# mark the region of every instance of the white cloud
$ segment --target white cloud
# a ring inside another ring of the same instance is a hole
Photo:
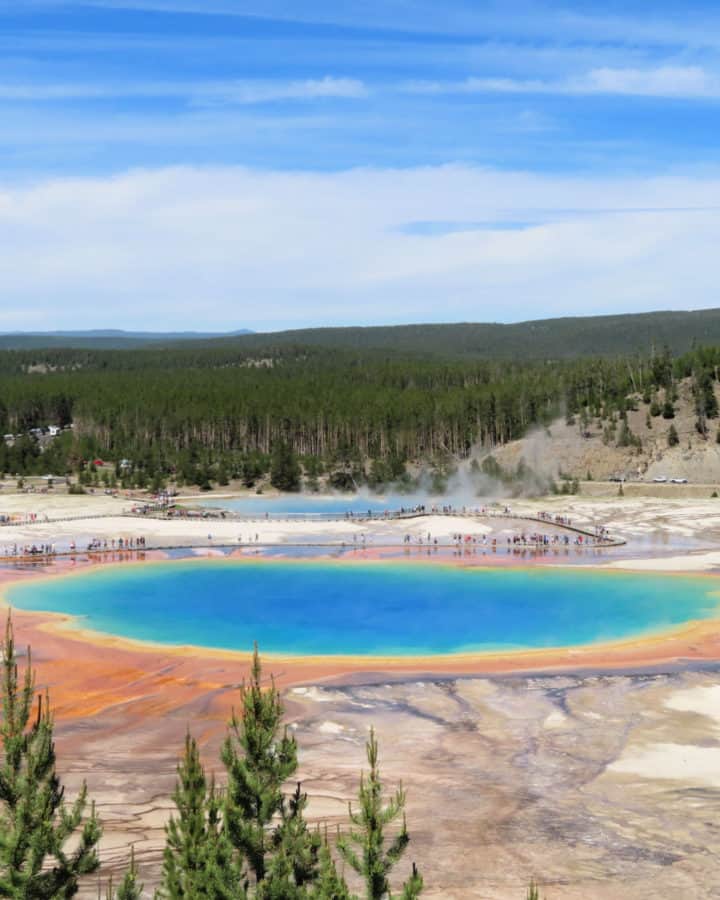
[[[321,79],[311,79],[278,84],[271,82],[239,82],[214,85],[205,85],[198,87],[194,94],[197,99],[227,103],[253,104],[279,100],[310,100],[324,98],[336,98],[357,99],[367,96],[367,90],[363,82],[356,79],[326,77]]]
[[[159,328],[265,328],[310,324],[472,320],[514,320],[555,315],[716,305],[720,178],[574,178],[448,166],[405,170],[355,170],[333,174],[262,172],[237,168],[140,171],[109,178],[48,180],[34,185],[0,187],[0,329],[111,326]],[[407,233],[401,226],[411,222],[453,222],[451,233]],[[521,230],[504,229],[504,222],[531,223]],[[475,230],[477,222],[500,224]]]
[[[438,94],[453,93],[465,94],[482,93],[556,94],[577,95],[610,94],[692,99],[720,99],[720,76],[696,66],[668,66],[650,68],[595,68],[584,74],[557,80],[473,77],[457,82],[412,82],[405,85],[403,89],[415,93]]]
[[[591,92],[664,97],[701,98],[720,98],[720,78],[713,73],[709,73],[699,67],[664,66],[655,69],[599,68],[591,71],[585,80],[580,79],[576,84],[577,92]]]
[[[324,98],[338,98],[355,99],[367,96],[367,90],[363,82],[355,79],[326,76],[320,79],[281,81],[240,80],[217,82],[161,82],[105,84],[83,83],[58,83],[42,84],[0,83],[0,101],[33,101],[88,100],[122,98],[185,98],[197,104],[256,104],[286,100],[312,100]]]
[[[0,101],[62,101],[131,98],[183,98],[196,105],[249,105],[288,100],[305,101],[327,98],[360,99],[369,96],[369,89],[363,81],[355,78],[326,76],[322,78],[287,81],[273,80],[240,80],[193,82],[161,82],[101,84],[93,83],[0,83]],[[431,95],[488,93],[509,94],[567,94],[571,95],[610,94],[672,98],[720,99],[720,76],[696,66],[661,66],[653,68],[597,67],[583,74],[556,80],[497,77],[469,77],[460,81],[415,81],[379,86],[377,92],[402,92]]]

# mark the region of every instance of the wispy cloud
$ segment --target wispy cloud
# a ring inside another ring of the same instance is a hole
[[[31,7],[60,9],[71,6],[111,10],[139,11],[262,19],[269,21],[333,26],[366,31],[384,29],[413,33],[426,33],[440,30],[450,34],[494,18],[491,0],[481,14],[470,0],[447,0],[446,6],[441,8],[434,0],[365,0],[361,3],[335,3],[328,0],[305,0],[301,3],[289,3],[285,0],[243,0],[242,4],[234,0],[26,0]],[[0,0],[0,9],[12,7],[13,0]]]
[[[365,31],[381,29],[419,35],[435,34],[503,37],[512,35],[557,43],[606,45],[609,41],[625,45],[652,44],[659,46],[704,48],[720,46],[720,21],[716,4],[709,0],[688,0],[681,4],[654,4],[650,14],[645,0],[627,0],[622,12],[616,12],[617,4],[602,3],[596,0],[575,4],[554,0],[486,0],[481,4],[471,0],[367,0],[353,3],[339,3],[328,0],[305,0],[301,3],[284,0],[117,0],[23,0],[23,5],[35,9],[84,7],[111,10],[140,11],[263,19],[269,21],[323,25]],[[0,0],[0,9],[17,7],[17,0]]]
[[[368,90],[362,81],[355,79],[326,77],[321,79],[313,79],[283,83],[263,82],[234,82],[212,85],[203,85],[193,92],[192,96],[197,100],[209,102],[251,104],[270,102],[280,100],[311,100],[327,98],[358,99],[368,96]]]
[[[225,104],[252,105],[282,101],[306,101],[326,99],[361,99],[369,96],[371,90],[361,79],[327,76],[317,79],[284,81],[266,80],[241,80],[190,82],[153,81],[142,83],[133,82],[110,84],[84,83],[0,83],[0,101],[62,101],[137,98],[177,98],[198,105],[216,105]],[[379,95],[401,93],[424,95],[522,94],[615,95],[688,99],[720,99],[720,75],[694,66],[662,66],[654,68],[598,68],[559,80],[523,79],[500,77],[469,77],[460,81],[413,81],[375,85],[372,91]]]
[[[443,0],[334,0],[0,0],[0,176],[33,179],[44,173],[108,173],[148,166],[144,173],[94,181],[45,182],[34,192],[5,192],[16,218],[0,220],[0,266],[5,294],[25,308],[50,310],[44,298],[53,296],[58,314],[83,316],[79,303],[106,296],[145,314],[147,291],[174,303],[185,303],[193,316],[193,298],[216,298],[217,324],[243,290],[253,295],[246,315],[261,309],[283,322],[303,303],[296,316],[325,322],[362,308],[368,320],[392,314],[405,318],[479,315],[478,297],[492,298],[506,315],[525,314],[523,297],[539,296],[548,315],[570,297],[587,296],[587,303],[667,303],[691,288],[688,302],[705,303],[716,253],[708,249],[720,224],[717,213],[718,189],[711,178],[686,179],[681,186],[631,179],[627,173],[663,172],[672,167],[702,174],[718,160],[717,103],[720,98],[720,14],[712,0],[656,3],[648,16],[646,0]],[[119,237],[111,199],[125,192],[138,198]],[[203,170],[220,163],[277,170],[266,181],[253,169]],[[413,168],[463,160],[480,168]],[[38,221],[22,221],[22,206],[38,203]],[[78,208],[72,190],[80,191],[93,215]],[[582,180],[550,176],[550,172],[585,173]],[[62,208],[48,208],[50,194],[64,196]],[[88,261],[86,243],[108,267]],[[503,174],[497,169],[525,169],[537,175]],[[252,198],[249,212],[237,198]],[[603,180],[616,171],[627,179]],[[32,233],[36,242],[14,243]],[[172,219],[178,202],[184,217]]]
[[[492,221],[416,221],[403,223],[394,229],[404,234],[434,237],[445,235],[478,231],[489,232],[520,231],[565,222],[579,222],[592,219],[598,221],[602,218],[645,215],[655,217],[661,214],[696,213],[720,213],[720,205],[712,206],[704,205],[663,207],[658,205],[647,207],[632,207],[623,205],[615,208],[595,207],[564,209],[560,208],[530,209],[523,210],[524,219],[502,218]]]
[[[688,98],[720,98],[720,75],[697,67],[665,66],[653,69],[627,69],[601,68],[591,71],[585,79],[579,79],[576,84],[577,92],[623,94],[627,95]]]
[[[436,95],[447,94],[525,94],[614,95],[691,99],[720,99],[720,75],[695,66],[662,66],[654,68],[595,68],[586,73],[557,80],[525,79],[498,77],[471,77],[457,82],[424,81],[407,83],[402,88],[411,93]]]
[[[289,100],[301,101],[328,98],[355,99],[367,96],[368,91],[363,82],[355,79],[327,77],[323,78],[291,81],[248,80],[192,82],[160,82],[105,84],[86,83],[36,84],[0,83],[0,101],[65,101],[134,98],[183,98],[195,104],[229,104],[250,105]]]
[[[433,237],[444,235],[480,231],[519,231],[531,227],[537,223],[526,221],[500,220],[496,221],[476,222],[471,221],[457,222],[431,221],[418,221],[400,224],[395,230],[403,234]]]

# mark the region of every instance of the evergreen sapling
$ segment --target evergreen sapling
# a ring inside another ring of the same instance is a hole
[[[383,789],[378,762],[378,744],[372,728],[366,749],[370,770],[367,776],[362,775],[359,790],[359,810],[355,813],[350,804],[349,815],[353,827],[347,835],[342,835],[338,841],[338,849],[343,858],[365,881],[367,900],[382,900],[391,896],[389,877],[391,871],[403,856],[410,840],[406,825],[404,812],[406,797],[401,786],[386,803],[383,797]],[[402,886],[402,900],[413,900],[422,893],[423,879],[413,864],[412,877]],[[387,828],[402,815],[402,823],[399,833],[388,843],[385,833]]]
[[[31,721],[35,692],[35,681],[30,650],[24,675],[19,674],[11,619],[8,615],[2,652],[2,720],[0,731],[3,751],[0,769],[0,896],[16,898],[69,898],[77,893],[80,878],[96,871],[100,865],[96,848],[102,832],[93,804],[87,817],[87,787],[83,784],[78,796],[69,807],[64,800],[64,790],[55,769],[56,758],[53,736],[54,723],[47,696],[38,695],[36,715]],[[65,847],[72,837],[72,850]]]

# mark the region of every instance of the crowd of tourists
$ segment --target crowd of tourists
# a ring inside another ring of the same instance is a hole
[[[146,549],[146,538],[142,537],[120,537],[116,539],[100,539],[94,538],[88,544],[86,549],[90,552],[98,551],[138,549]],[[76,549],[74,542],[70,546],[71,550]]]
[[[35,513],[30,512],[22,515],[14,514],[15,515],[5,514],[0,514],[0,525],[18,525],[33,524],[39,521],[48,521],[48,517],[46,514],[41,518]]]
[[[543,511],[537,513],[537,518],[562,527],[573,528],[573,523],[569,516],[548,513]],[[595,539],[600,542],[604,542],[611,540],[609,532],[607,528],[601,525],[595,525],[593,529]]]
[[[345,513],[345,519],[385,519],[418,515],[442,515],[449,516],[460,515],[491,516],[512,515],[509,506],[501,507],[457,507],[451,504],[445,504],[441,505],[433,504],[429,506],[423,503],[412,506],[402,506],[398,509],[394,510],[375,511],[371,510],[356,512],[350,510]]]
[[[57,553],[56,544],[42,544],[22,545],[15,544],[9,547],[0,548],[0,557],[6,558],[15,557],[54,556]]]
[[[543,511],[541,511],[536,514],[536,518],[561,526],[573,527],[570,517],[559,514],[553,514]]]
[[[579,547],[588,546],[596,546],[608,538],[601,534],[593,536],[582,534],[571,535],[555,533],[549,534],[539,532],[519,533],[503,537],[472,534],[457,532],[449,536],[450,542],[456,546],[478,546],[494,548],[505,543],[509,547],[526,546],[568,546],[572,544]],[[427,535],[414,535],[407,533],[403,536],[403,545],[409,545],[414,544],[439,546],[438,538],[432,536],[428,531]]]
[[[79,546],[75,540],[70,541],[65,547],[59,547],[54,543],[13,544],[8,546],[0,547],[0,558],[32,558],[51,557],[79,552],[104,552],[144,550],[147,546],[146,539],[143,535],[136,537],[122,537],[107,539],[93,538],[84,545]]]
[[[600,543],[600,538],[596,536],[591,536],[580,533],[573,536],[566,533],[562,534],[557,533],[549,534],[537,532],[533,532],[528,534],[523,533],[506,538],[508,544],[528,546],[533,545],[551,546],[559,545],[568,547],[571,543],[578,546],[593,546]]]

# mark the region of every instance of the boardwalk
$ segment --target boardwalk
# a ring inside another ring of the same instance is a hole
[[[562,518],[515,514],[507,510],[457,510],[446,508],[429,510],[423,509],[386,511],[382,513],[289,515],[265,514],[261,516],[248,516],[220,510],[214,510],[186,516],[156,510],[51,518],[35,518],[22,521],[4,522],[0,527],[44,527],[70,522],[91,522],[106,519],[123,519],[134,525],[141,521],[219,521],[251,524],[270,521],[276,524],[304,522],[316,524],[327,523],[378,524],[402,521],[410,523],[438,516],[465,520],[469,522],[502,521],[528,523],[581,539],[586,546],[594,549],[624,546],[625,541],[569,523]],[[353,549],[362,546],[347,539],[330,540],[320,538],[297,541],[285,539],[273,541],[263,540],[247,541],[169,542],[148,542],[142,547],[126,547],[126,551],[223,549],[228,548],[283,548]],[[24,546],[11,553],[0,551],[0,560],[13,562],[73,556],[87,552],[105,553],[121,552],[121,548],[95,547],[51,550],[46,543],[28,553]],[[541,533],[537,538],[520,541],[516,539],[508,546],[540,549],[554,545]],[[381,535],[382,541],[377,547],[406,549],[409,542],[393,540]],[[436,540],[432,545],[440,548],[451,548],[460,545],[464,536],[449,540]]]

